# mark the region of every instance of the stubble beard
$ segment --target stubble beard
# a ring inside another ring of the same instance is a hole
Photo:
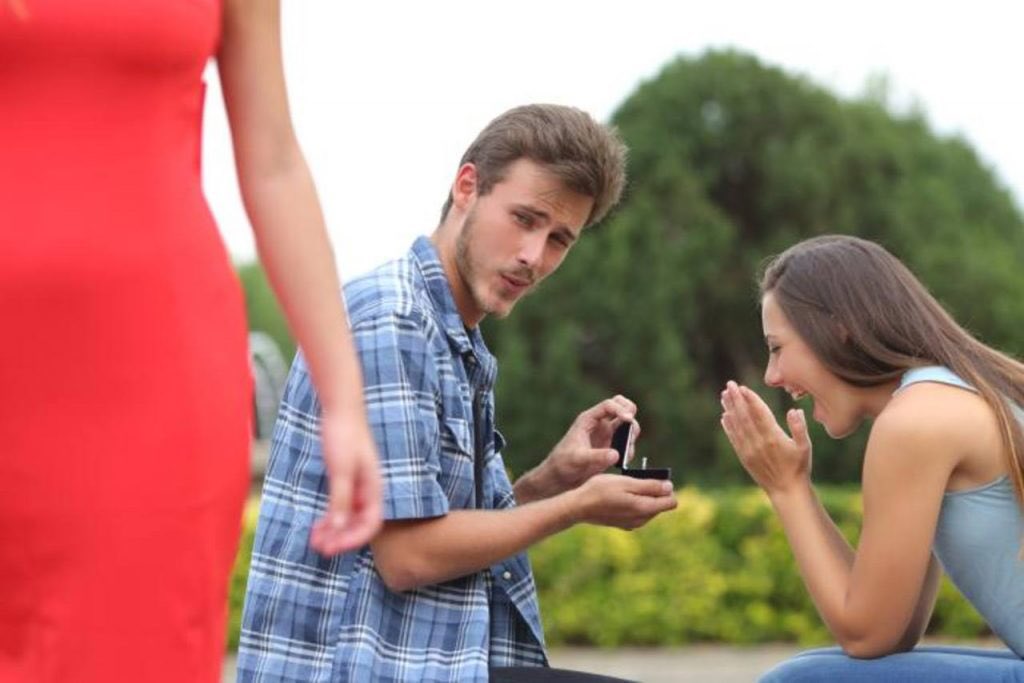
[[[495,313],[481,297],[478,292],[475,284],[478,271],[470,251],[472,232],[475,226],[476,213],[473,209],[467,216],[461,231],[456,239],[456,247],[455,258],[457,271],[465,289],[469,295],[477,309],[487,315]]]
[[[487,303],[476,288],[477,276],[482,269],[478,269],[471,252],[472,233],[476,226],[476,213],[474,208],[467,216],[461,232],[457,235],[455,257],[457,270],[465,288],[473,301],[475,306],[486,315],[491,315],[499,319],[507,317],[520,299],[524,298],[534,292],[537,284],[536,276],[530,271],[518,271],[512,274],[516,278],[528,280],[532,283],[518,298],[511,300],[502,299],[499,294],[495,294],[502,302],[507,302],[507,306],[498,308]]]

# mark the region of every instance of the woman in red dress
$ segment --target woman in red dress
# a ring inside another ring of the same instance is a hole
[[[312,541],[326,555],[364,543],[378,526],[375,449],[365,421],[359,373],[339,295],[338,281],[314,188],[291,127],[281,66],[278,0],[0,0],[0,475],[0,682],[219,681],[229,575],[237,543],[241,507],[248,485],[250,386],[241,291],[201,191],[199,168],[204,66],[216,55],[233,137],[240,184],[264,265],[314,373],[323,406],[321,424],[331,485],[330,503]]]

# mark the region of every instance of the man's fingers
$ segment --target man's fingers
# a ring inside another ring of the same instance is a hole
[[[647,508],[648,518],[655,515],[677,507],[678,502],[674,495],[667,495],[663,496],[646,498],[641,503]]]
[[[654,517],[662,513],[677,507],[678,502],[674,495],[664,495],[654,497],[648,496],[640,497],[634,501],[637,514],[629,524],[629,528],[636,528],[644,525]]]
[[[673,490],[671,482],[666,480],[644,479],[636,479],[631,477],[627,477],[630,483],[626,485],[628,491],[634,495],[652,497],[658,497],[670,495]]]
[[[581,472],[588,476],[599,472],[616,463],[618,459],[618,450],[606,448],[584,448],[570,452],[568,459],[568,467],[577,472]]]
[[[586,410],[580,415],[588,420],[596,422],[602,420],[615,420],[628,421],[633,419],[636,413],[636,406],[633,402],[621,395],[617,395],[611,398],[606,399]]]
[[[629,399],[621,395],[616,395],[611,399],[614,401],[620,406],[621,410],[633,417],[637,412],[637,407],[635,403]]]
[[[634,427],[633,426],[634,434],[634,441],[640,438],[642,432],[642,428],[640,423],[635,418],[632,420]]]

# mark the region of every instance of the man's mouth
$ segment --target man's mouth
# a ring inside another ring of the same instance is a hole
[[[521,278],[502,273],[501,278],[509,287],[515,291],[522,291],[528,288],[533,282],[529,279]]]

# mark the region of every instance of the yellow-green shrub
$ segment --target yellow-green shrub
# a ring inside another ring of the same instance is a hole
[[[228,650],[233,651],[237,650],[246,585],[252,551],[259,504],[256,498],[248,500],[243,514],[242,525],[242,531],[237,555],[229,586],[229,608],[227,642]]]
[[[777,519],[762,492],[752,488],[702,490],[690,486],[676,491],[680,506],[632,533],[583,524],[538,544],[531,552],[548,644],[583,644],[609,647],[625,645],[673,645],[698,641],[737,643],[792,641],[807,645],[827,642],[829,637],[806,592]],[[971,637],[990,633],[981,618],[948,582],[943,580],[929,632],[934,636]],[[861,520],[861,498],[854,487],[825,487],[818,489],[824,505],[846,537],[855,543]],[[257,509],[254,502],[247,507],[244,531],[231,587],[229,646],[235,648]]]

